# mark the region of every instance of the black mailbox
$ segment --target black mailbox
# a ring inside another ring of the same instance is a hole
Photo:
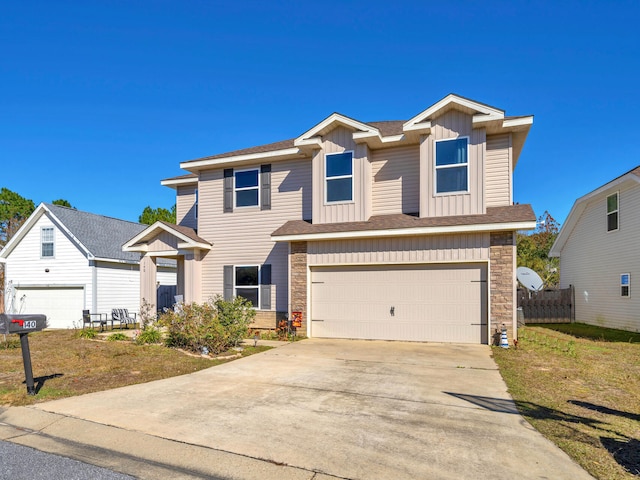
[[[29,333],[43,330],[46,326],[46,316],[39,314],[0,314],[0,334],[16,334]]]
[[[46,316],[41,314],[0,314],[0,334],[20,334],[20,339],[26,380],[27,392],[30,396],[36,394],[32,369],[28,337],[29,333],[42,330],[46,327]]]

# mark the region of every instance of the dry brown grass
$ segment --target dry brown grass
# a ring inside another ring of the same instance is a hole
[[[640,475],[640,343],[632,343],[636,337],[627,342],[603,340],[607,337],[605,329],[593,336],[602,340],[582,338],[541,327],[526,327],[519,330],[519,349],[494,349],[494,357],[520,411],[535,428],[565,451],[597,479],[638,479]]]
[[[136,345],[130,341],[105,342],[78,338],[73,330],[42,331],[29,334],[32,365],[38,394],[34,396],[27,396],[21,350],[16,336],[8,336],[8,345],[0,339],[0,405],[26,405],[59,398],[72,396],[161,379],[193,372],[235,359],[216,360],[186,355],[178,351],[158,345]],[[266,350],[270,347],[258,346],[257,348],[247,347],[242,351],[243,356]]]

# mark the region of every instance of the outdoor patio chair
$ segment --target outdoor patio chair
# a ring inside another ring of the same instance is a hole
[[[83,310],[82,316],[83,322],[83,330],[87,324],[92,328],[94,323],[99,323],[100,327],[101,332],[107,324],[106,314],[103,321],[103,314],[97,313],[90,313],[89,310]],[[97,319],[91,318],[97,316]]]
[[[135,325],[137,322],[136,313],[130,314],[127,309],[112,309],[112,326],[114,321],[119,322],[121,330],[123,324],[127,326],[126,328],[128,329],[128,325],[131,324]]]

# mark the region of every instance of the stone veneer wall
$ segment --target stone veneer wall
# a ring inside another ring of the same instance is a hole
[[[298,328],[299,333],[305,335],[307,334],[308,317],[307,304],[307,242],[290,242],[290,249],[289,261],[290,273],[290,304],[291,312],[298,311],[302,312],[302,327]]]
[[[256,311],[256,315],[254,321],[249,328],[252,329],[267,329],[272,330],[277,328],[279,322],[287,317],[287,312],[269,311]]]
[[[514,330],[515,305],[514,300],[515,285],[514,270],[514,261],[516,252],[515,239],[515,232],[490,233],[490,288],[491,294],[490,303],[491,307],[490,330],[494,343],[499,342],[501,328],[503,323],[507,329],[509,342],[511,345],[518,332]]]

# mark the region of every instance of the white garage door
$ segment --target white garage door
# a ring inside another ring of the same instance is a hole
[[[46,314],[47,318],[47,322],[48,328],[74,328],[74,321],[76,326],[82,327],[82,311],[84,307],[84,290],[82,287],[54,288],[21,287],[16,289],[16,294],[15,301],[16,309],[20,309],[20,313]]]
[[[311,335],[315,337],[373,339],[467,343],[487,343],[487,285],[486,265],[472,264],[448,265],[408,265],[325,267],[311,267]]]

